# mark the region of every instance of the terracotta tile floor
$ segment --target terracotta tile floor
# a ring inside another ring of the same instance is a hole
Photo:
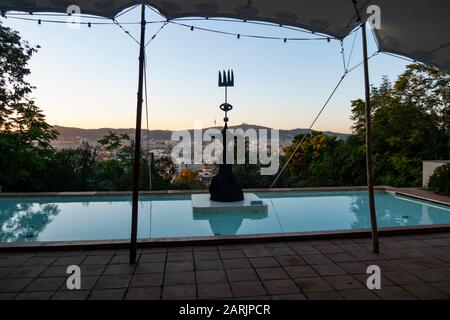
[[[54,252],[0,253],[0,299],[220,299],[367,299],[450,299],[450,233],[389,237],[381,238],[381,254],[373,254],[370,249],[371,239],[359,239],[308,241],[295,241],[271,243],[149,248],[140,250],[138,263],[132,267],[128,263],[128,250],[62,251]],[[66,267],[71,264],[80,265],[82,274],[81,291],[71,291],[66,288]],[[378,265],[382,271],[381,290],[368,290],[365,284],[368,276],[365,269],[372,264]]]

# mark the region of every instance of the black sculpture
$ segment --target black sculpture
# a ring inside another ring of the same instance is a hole
[[[209,189],[211,201],[226,202],[235,202],[244,200],[244,195],[242,190],[235,178],[232,171],[232,164],[227,164],[226,153],[226,149],[227,143],[226,138],[228,127],[228,118],[227,113],[233,109],[232,105],[227,102],[227,87],[234,87],[234,75],[233,71],[228,70],[228,72],[223,71],[223,74],[219,72],[219,87],[225,87],[225,102],[220,107],[221,110],[225,112],[224,123],[224,127],[222,131],[223,143],[223,162],[219,167],[219,171],[217,175],[213,177]]]

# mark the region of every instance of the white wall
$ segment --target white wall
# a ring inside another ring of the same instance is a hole
[[[450,160],[431,160],[427,161],[422,161],[423,163],[423,187],[427,189],[429,180],[435,169],[445,164],[450,162]]]

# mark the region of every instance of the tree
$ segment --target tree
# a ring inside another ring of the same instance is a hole
[[[169,157],[165,156],[155,159],[151,162],[152,174],[152,188],[155,190],[166,190],[170,188],[170,185],[174,178],[175,177],[176,169],[175,165]]]
[[[123,146],[123,142],[125,141],[129,141],[130,139],[128,135],[129,134],[118,134],[114,132],[109,131],[108,135],[105,136],[100,140],[97,142],[106,150],[112,152],[117,152]]]
[[[198,179],[198,173],[197,173],[192,170],[187,166],[175,177],[175,178],[171,186],[175,189],[186,189],[191,190],[189,189],[196,190],[204,189],[206,188],[205,184]]]
[[[421,181],[421,160],[444,159],[450,157],[450,137],[448,120],[450,95],[450,77],[434,68],[421,65],[414,64],[409,66],[393,85],[385,77],[379,88],[372,88],[371,96],[372,106],[372,143],[375,183],[399,186],[419,186]],[[352,102],[352,109],[354,124],[354,134],[362,141],[365,134],[364,103],[361,99]]]
[[[410,102],[429,114],[434,118],[438,126],[432,129],[440,130],[441,129],[448,131],[450,127],[450,75],[435,68],[421,64],[412,64],[407,66],[406,71],[399,77],[394,86],[395,91],[402,102]]]
[[[432,175],[429,180],[428,187],[435,192],[438,193],[450,194],[450,163],[443,165],[435,169]]]
[[[312,164],[321,160],[327,152],[331,152],[336,143],[336,138],[324,135],[320,132],[315,131],[311,134],[313,135],[305,134],[296,135],[291,145],[284,148],[285,156],[288,160],[289,159],[301,141],[302,142],[293,156],[288,166],[289,171],[296,181],[294,184],[298,186],[302,186],[311,185],[311,172]]]
[[[127,134],[118,134],[110,131],[108,135],[99,140],[99,143],[103,149],[114,154],[113,158],[98,162],[96,168],[97,189],[102,190],[131,190],[132,186],[133,170],[134,144]],[[166,157],[159,158],[155,160],[151,154],[146,157],[142,151],[141,158],[140,190],[149,190],[151,177],[152,181],[151,185],[153,190],[167,190],[175,174],[175,167],[170,158]]]
[[[39,47],[33,47],[23,40],[17,32],[3,26],[0,21],[0,155],[0,184],[5,190],[16,191],[36,191],[45,188],[46,163],[52,156],[54,151],[49,142],[57,138],[57,133],[45,120],[45,116],[29,97],[33,87],[25,79],[31,73],[27,66],[30,59]]]
[[[32,91],[33,87],[26,81],[26,77],[31,73],[27,66],[30,59],[39,47],[33,47],[27,42],[22,40],[18,32],[14,31],[9,28],[3,26],[0,20],[0,129],[8,131],[15,126],[10,122],[14,112],[14,104],[24,99]]]
[[[83,191],[94,190],[96,189],[96,186],[94,178],[95,168],[98,160],[98,156],[99,148],[96,146],[92,146],[86,141],[82,141],[81,145],[77,150],[77,162],[76,173],[78,178],[79,184],[79,190]]]
[[[372,146],[375,183],[397,186],[419,186],[421,182],[421,160],[448,159],[450,155],[450,79],[449,75],[427,66],[415,64],[409,66],[393,85],[385,76],[379,87],[372,87],[371,94],[372,122]],[[289,168],[292,178],[291,185],[301,186],[361,185],[366,183],[365,162],[365,103],[361,98],[352,102],[353,134],[345,141],[338,141],[324,137],[319,133],[313,133],[312,137],[307,136],[292,159]],[[295,136],[293,143],[284,149],[288,159],[304,135]]]
[[[237,164],[233,165],[233,173],[240,186],[244,189],[255,188],[268,188],[274,180],[274,176],[261,175],[261,171],[262,165],[258,160],[256,164],[250,164],[250,159],[253,155],[257,160],[257,153],[255,150],[251,150],[248,138],[245,141],[245,162],[242,164]],[[234,147],[234,151],[235,159],[237,159],[237,148],[238,144],[236,137]]]
[[[78,163],[79,155],[78,157],[79,149],[64,149],[56,151],[53,157],[49,162],[48,169],[47,182],[47,186],[46,190],[49,191],[59,192],[64,191],[75,191],[80,190],[79,186],[78,169],[79,165]]]

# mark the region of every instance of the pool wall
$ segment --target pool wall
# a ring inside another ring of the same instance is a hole
[[[26,193],[10,193],[0,192],[0,198],[34,198],[57,197],[61,198],[84,197],[100,197],[123,196],[131,196],[133,192],[129,191],[116,192],[118,191],[110,192],[89,191],[85,192],[48,192]],[[244,189],[244,192],[261,193],[297,192],[328,192],[345,191],[362,191],[367,190],[367,186],[354,186],[350,187],[323,187],[301,188],[287,188],[257,189]],[[164,191],[141,191],[139,195],[182,195],[201,194],[208,193],[208,190],[166,190]],[[397,189],[389,186],[375,186],[376,190],[395,190]]]
[[[323,240],[353,238],[371,238],[371,229],[358,229],[356,230],[336,230],[328,231],[306,232],[279,233],[224,236],[176,237],[141,239],[137,242],[139,247],[175,246],[208,245],[267,242],[305,240]],[[49,250],[47,251],[60,250],[106,249],[125,249],[129,247],[129,239],[117,240],[59,241],[53,241],[25,243],[0,243],[0,252],[12,251]],[[55,197],[59,198],[97,197],[131,196],[131,192],[61,192],[59,193],[0,193],[0,198],[36,198]],[[450,224],[415,226],[401,227],[390,227],[379,229],[379,237],[402,235],[450,232]],[[433,194],[424,190],[413,188],[396,188],[389,186],[376,186],[375,190],[382,190],[413,198],[450,206],[450,197]],[[298,188],[250,189],[245,192],[267,193],[312,192],[361,191],[366,190],[366,186],[356,187]],[[188,195],[198,193],[207,193],[206,190],[187,191],[182,189],[172,191],[157,191],[153,192],[143,191],[140,195]]]

